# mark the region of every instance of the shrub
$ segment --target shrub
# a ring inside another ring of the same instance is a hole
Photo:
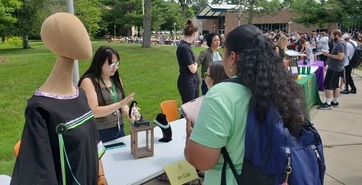
[[[8,37],[10,38],[6,38],[5,41],[6,42],[0,43],[0,48],[21,48],[22,46],[22,39],[19,37]]]

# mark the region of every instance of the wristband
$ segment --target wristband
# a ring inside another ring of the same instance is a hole
[[[106,178],[105,177],[104,175],[100,175],[99,174],[98,179],[102,178]]]

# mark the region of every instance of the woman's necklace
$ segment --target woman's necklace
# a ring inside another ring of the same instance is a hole
[[[105,83],[102,78],[99,78],[99,79],[102,83],[104,86],[104,87],[106,90],[111,96],[115,104],[118,100],[117,93],[115,92],[117,92],[115,88],[115,86],[113,80],[111,80],[112,84],[112,86],[110,90]]]

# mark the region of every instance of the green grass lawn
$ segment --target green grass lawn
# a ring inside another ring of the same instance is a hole
[[[56,55],[52,53],[40,42],[34,41],[30,43],[32,48],[26,50],[18,48],[3,48],[0,43],[0,71],[1,79],[0,102],[0,174],[4,174],[11,175],[15,161],[13,153],[13,148],[16,142],[21,139],[22,130],[25,122],[24,115],[24,111],[27,104],[27,100],[32,96],[35,90],[43,84],[51,71],[56,59]],[[171,46],[152,46],[152,48],[143,48],[138,44],[131,44],[109,43],[102,41],[92,41],[93,49],[93,54],[101,45],[107,45],[113,47],[119,52],[121,60],[119,71],[121,77],[125,88],[126,95],[135,92],[135,99],[141,109],[140,111],[145,119],[152,121],[160,111],[159,105],[161,101],[168,99],[176,99],[180,106],[181,100],[177,89],[178,65],[175,52],[177,47]],[[89,66],[91,60],[87,61],[79,61],[79,72],[81,76]],[[205,48],[199,47],[192,47],[196,55]],[[129,134],[129,124],[128,121],[125,125],[126,134]]]

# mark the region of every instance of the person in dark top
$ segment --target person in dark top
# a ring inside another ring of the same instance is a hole
[[[335,44],[333,48],[331,53],[323,51],[322,54],[328,57],[328,61],[325,67],[327,71],[325,76],[324,85],[325,92],[326,96],[326,102],[316,108],[323,110],[330,110],[334,107],[339,107],[339,103],[338,100],[340,93],[339,83],[339,79],[342,75],[344,67],[344,60],[346,52],[346,43],[342,37],[342,33],[340,29],[336,29],[331,33],[331,38]]]
[[[285,66],[289,66],[289,60],[286,55],[285,52],[287,49],[288,38],[284,35],[281,35],[278,40],[277,43],[275,51],[276,49],[276,51],[283,60],[283,61],[285,65]]]
[[[93,112],[96,119],[101,140],[105,142],[125,136],[124,127],[123,115],[128,115],[129,108],[127,104],[133,99],[134,93],[132,93],[126,98],[118,70],[118,66],[120,62],[120,58],[116,50],[107,46],[101,46],[96,52],[89,68],[79,80],[79,86],[85,90],[89,105]]]
[[[191,48],[191,44],[194,42],[198,35],[198,27],[194,24],[193,24],[191,20],[187,20],[187,21],[184,27],[184,36],[185,34],[184,40],[181,40],[176,52],[178,63],[180,68],[179,70],[180,74],[178,78],[177,84],[180,95],[181,95],[182,103],[185,103],[194,99],[199,96],[199,87],[197,69],[197,65],[195,61],[195,56]]]
[[[276,52],[279,53],[280,56],[283,60],[285,56],[285,51],[287,50],[287,46],[288,38],[286,36],[282,35],[283,36],[280,36],[277,42],[276,47]]]

